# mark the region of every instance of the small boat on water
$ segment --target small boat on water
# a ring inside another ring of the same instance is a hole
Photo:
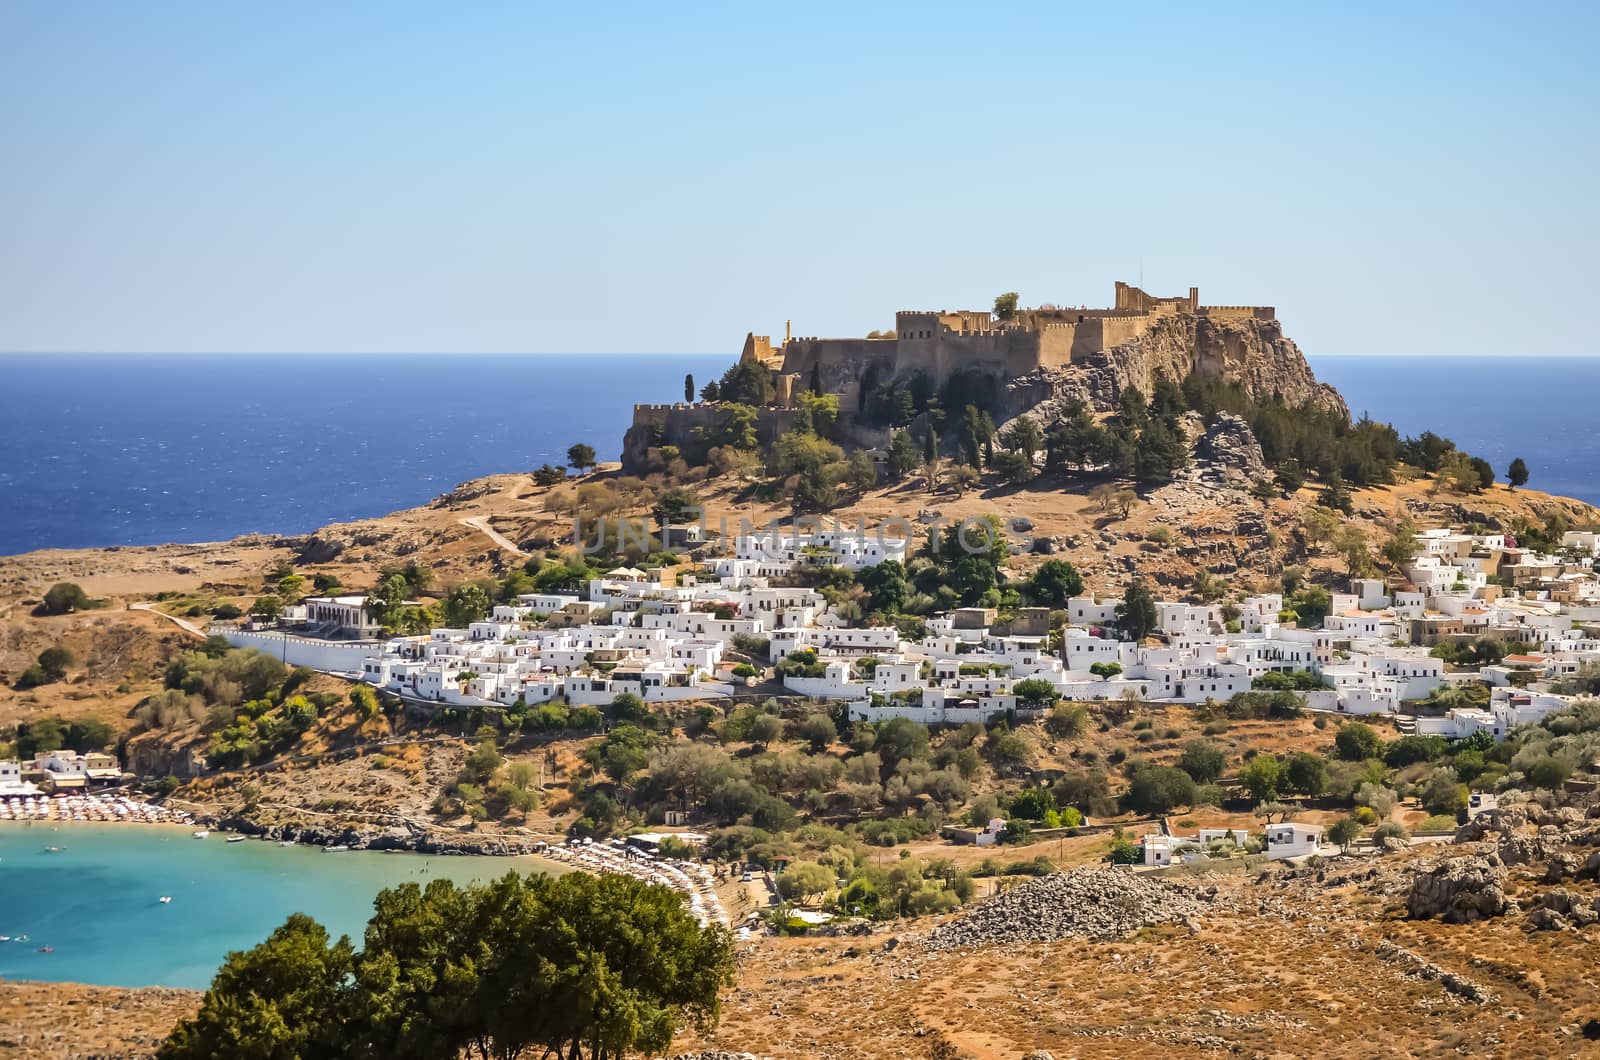
[[[170,904],[172,900],[171,896],[164,895],[159,897],[158,901],[162,904]]]
[[[350,850],[349,845],[331,845],[323,848],[323,853],[330,853],[345,852]]]
[[[227,838],[226,843],[236,843],[245,841],[247,837],[243,835],[232,835]]]
[[[280,840],[277,844],[281,847],[289,847],[294,845],[294,841],[290,840]]]
[[[199,839],[205,839],[210,835],[209,830],[201,829],[192,833],[194,838]]]
[[[62,852],[65,848],[58,846],[47,846],[42,849],[47,853],[51,853]]]
[[[55,952],[54,948],[49,946],[43,946],[38,948],[38,952],[47,954]]]

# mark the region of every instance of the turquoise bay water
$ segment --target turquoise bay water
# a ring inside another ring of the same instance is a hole
[[[13,938],[0,944],[0,977],[126,986],[205,987],[227,952],[254,946],[295,911],[313,916],[336,937],[343,932],[358,944],[376,894],[387,886],[444,878],[463,883],[495,878],[510,870],[563,872],[564,865],[544,859],[343,852],[327,854],[306,846],[285,847],[254,839],[229,844],[219,832],[198,841],[185,829],[164,827],[26,824],[0,822],[0,933]]]

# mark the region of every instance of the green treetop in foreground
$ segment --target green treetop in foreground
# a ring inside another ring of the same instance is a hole
[[[193,1019],[179,1024],[157,1054],[159,1060],[333,1060],[339,1058],[430,1060],[467,1054],[487,1060],[554,1057],[564,1060],[617,1060],[635,1051],[662,1052],[685,1023],[708,1028],[719,1016],[719,991],[732,982],[732,948],[726,929],[700,926],[673,890],[623,876],[574,873],[557,878],[510,874],[489,884],[462,888],[440,879],[423,889],[410,883],[380,893],[359,953],[343,938],[331,944],[326,930],[308,917],[296,914],[255,949],[229,954]]]

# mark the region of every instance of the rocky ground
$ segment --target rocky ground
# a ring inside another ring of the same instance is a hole
[[[198,1007],[201,995],[193,991],[157,988],[139,990],[55,983],[0,982],[0,1056],[29,1060],[141,1060],[151,1055],[174,1023],[190,1016]]]
[[[941,925],[928,935],[924,944],[933,951],[1078,938],[1109,939],[1124,937],[1147,927],[1185,922],[1207,910],[1216,893],[1214,887],[1203,890],[1113,868],[1081,868],[1024,882],[1006,890],[967,913]]]

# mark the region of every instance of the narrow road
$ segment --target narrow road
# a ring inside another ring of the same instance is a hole
[[[476,516],[459,519],[460,524],[479,530],[489,537],[499,547],[516,555],[525,556],[529,554],[505,536],[488,525],[486,516]]]
[[[184,619],[159,610],[155,604],[146,602],[128,604],[128,610],[148,611],[177,625],[186,632],[205,640],[209,635],[205,629],[189,622]]]

